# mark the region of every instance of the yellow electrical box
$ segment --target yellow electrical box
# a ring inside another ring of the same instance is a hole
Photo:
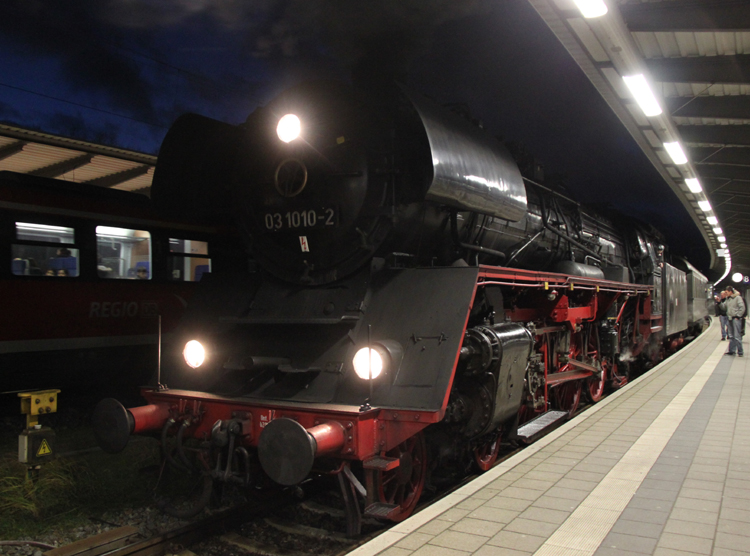
[[[54,459],[56,455],[55,444],[55,434],[52,429],[39,424],[39,416],[57,412],[57,396],[60,390],[56,389],[18,393],[21,400],[21,412],[26,415],[26,428],[19,436],[19,462],[34,466],[41,464]]]
[[[27,429],[31,428],[38,423],[38,416],[57,412],[57,396],[60,390],[58,389],[40,391],[19,393],[18,395],[21,400],[21,413],[27,415]]]

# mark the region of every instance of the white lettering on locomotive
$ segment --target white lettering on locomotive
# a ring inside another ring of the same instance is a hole
[[[274,420],[276,416],[275,414],[275,410],[269,410],[267,415],[263,414],[260,415],[259,420],[259,424],[260,428],[264,428],[270,421]]]

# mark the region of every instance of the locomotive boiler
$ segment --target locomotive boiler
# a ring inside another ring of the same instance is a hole
[[[362,514],[397,521],[411,514],[427,481],[439,479],[446,470],[490,469],[502,440],[529,442],[574,414],[582,397],[596,403],[607,389],[624,386],[635,366],[651,365],[701,330],[706,316],[707,281],[694,267],[671,256],[660,235],[650,226],[603,217],[522,173],[504,146],[469,121],[398,85],[363,89],[346,84],[321,82],[295,86],[252,114],[242,126],[231,126],[193,115],[182,116],[170,130],[162,147],[153,184],[153,201],[189,217],[210,220],[233,219],[247,241],[250,258],[247,271],[206,275],[181,327],[182,349],[165,367],[165,387],[143,389],[147,405],[127,410],[114,400],[103,400],[94,415],[100,445],[111,453],[123,449],[132,433],[161,430],[163,440],[178,438],[177,455],[164,452],[177,466],[190,467],[179,447],[187,437],[200,440],[201,472],[207,480],[292,486],[320,474],[337,475],[347,513],[349,534],[357,534]]]

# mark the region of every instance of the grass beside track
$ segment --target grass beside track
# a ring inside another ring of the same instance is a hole
[[[101,518],[105,513],[137,506],[149,505],[153,499],[153,489],[156,483],[160,458],[158,441],[146,438],[133,439],[122,454],[110,455],[94,449],[68,458],[59,458],[43,465],[37,481],[26,480],[26,465],[17,462],[18,436],[24,425],[23,417],[19,419],[6,417],[0,435],[0,540],[11,540],[38,537],[55,530],[66,530],[90,523],[90,518]],[[90,449],[95,446],[93,435],[85,419],[69,419],[66,425],[63,419],[44,424],[52,424],[57,436],[56,449],[57,454]]]

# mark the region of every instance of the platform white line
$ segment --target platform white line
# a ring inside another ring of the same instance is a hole
[[[695,374],[601,482],[547,541],[535,552],[534,556],[560,556],[574,550],[581,556],[591,556],[601,544],[645,478],[722,358],[726,346],[720,343]]]
[[[346,556],[373,556],[387,549],[421,527],[485,487],[566,433],[608,406],[663,368],[674,363],[671,357],[660,363],[650,371],[625,385],[601,401],[518,453],[497,465],[451,494],[426,508],[351,552]],[[697,349],[701,348],[706,340],[718,325],[715,318],[711,325],[697,340],[690,343],[677,354],[684,356]],[[561,549],[560,554],[567,553]],[[726,347],[719,343],[720,348]]]

